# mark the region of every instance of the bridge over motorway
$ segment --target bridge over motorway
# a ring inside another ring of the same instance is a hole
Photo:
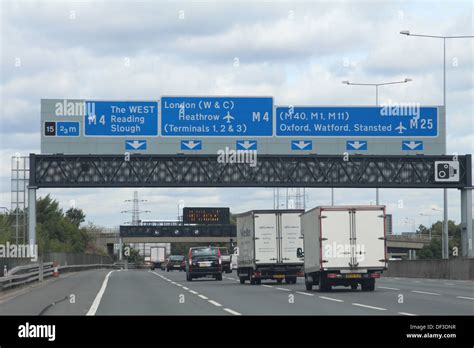
[[[235,226],[231,225],[224,226],[220,225],[196,226],[177,225],[175,226],[121,226],[121,233],[104,233],[98,235],[96,241],[98,245],[110,251],[114,250],[112,245],[123,243],[200,243],[206,244],[211,243],[228,243],[237,241]],[[418,251],[430,243],[430,237],[422,235],[387,235],[387,249],[388,257],[408,257],[410,254],[409,250]]]

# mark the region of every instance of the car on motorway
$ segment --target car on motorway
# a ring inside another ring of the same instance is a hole
[[[166,271],[166,265],[169,259],[170,258],[166,258],[160,265],[160,269],[164,271],[165,269]]]
[[[165,267],[167,272],[175,270],[184,271],[185,269],[185,263],[183,266],[183,262],[185,258],[183,255],[170,255],[167,259]]]
[[[224,272],[226,273],[230,273],[232,272],[231,265],[231,256],[229,252],[227,247],[219,247],[220,252],[222,260],[222,267]]]
[[[222,281],[222,259],[219,247],[210,247],[193,247],[189,249],[186,265],[186,280],[191,282],[193,278],[212,277],[218,281]]]
[[[233,254],[231,254],[231,270],[237,270],[238,268],[238,249],[237,247]]]

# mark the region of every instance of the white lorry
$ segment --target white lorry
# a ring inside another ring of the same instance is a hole
[[[153,270],[156,268],[161,268],[162,263],[166,262],[165,261],[166,255],[166,247],[164,246],[158,246],[154,247],[150,247],[150,255],[151,269]]]
[[[321,206],[308,211],[301,215],[301,228],[304,240],[304,250],[298,249],[297,256],[304,256],[304,269],[306,290],[311,290],[313,285],[319,285],[320,291],[329,291],[335,285],[349,286],[355,290],[360,283],[363,291],[374,291],[375,281],[387,267],[385,219],[385,206]]]
[[[247,280],[252,284],[260,284],[262,279],[275,279],[280,283],[284,278],[287,283],[296,283],[297,277],[302,275],[303,258],[296,255],[297,249],[303,247],[300,225],[300,215],[304,210],[255,210],[237,215],[237,235],[239,248],[238,265],[237,270],[241,285]]]

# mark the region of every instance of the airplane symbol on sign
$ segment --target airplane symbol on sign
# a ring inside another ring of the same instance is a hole
[[[225,115],[223,118],[225,121],[226,119],[226,123],[231,123],[231,122],[234,118],[230,113],[228,110],[226,117]]]
[[[399,134],[403,134],[403,131],[407,129],[407,128],[403,126],[402,122],[400,122],[399,126],[395,128],[395,130],[399,130]]]

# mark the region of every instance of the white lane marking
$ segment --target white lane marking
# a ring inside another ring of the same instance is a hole
[[[385,287],[381,286],[377,286],[377,288],[383,289],[394,290],[400,291],[402,289],[397,288]]]
[[[227,279],[232,280],[236,280],[236,279],[231,277],[227,277]]]
[[[372,306],[356,303],[352,303],[352,305],[368,308],[378,310],[387,310],[384,308]]]
[[[107,286],[108,280],[110,276],[114,271],[113,269],[112,271],[108,272],[108,273],[105,277],[101,287],[94,300],[89,310],[86,315],[89,316],[93,316],[95,315],[102,298]]]
[[[176,283],[177,286],[182,287],[183,287],[183,285],[178,283]]]
[[[431,295],[439,296],[442,294],[436,293],[426,292],[422,291],[412,290],[412,292],[417,293]]]
[[[172,281],[174,282],[171,282],[171,284],[176,285],[176,282]]]
[[[217,302],[212,300],[208,300],[208,302],[216,306],[221,307],[222,305],[221,304]]]
[[[315,296],[312,294],[298,291],[295,292],[303,295],[311,296]]]
[[[445,285],[447,285],[452,286],[456,284],[452,283],[445,283]]]
[[[205,300],[207,300],[209,299],[205,296],[200,294],[197,296]]]
[[[263,284],[262,286],[261,284],[261,286],[269,288],[273,288],[273,286]]]
[[[284,291],[292,291],[289,289],[277,287],[276,289]]]
[[[240,313],[228,308],[223,308],[223,310],[228,312],[234,315],[241,315],[241,313]]]
[[[197,295],[198,293],[197,292],[193,290],[189,290],[190,293],[195,294]]]
[[[189,290],[189,288],[183,286],[182,288],[185,290]]]
[[[420,281],[414,280],[411,282],[416,283],[420,283]]]
[[[319,298],[333,301],[338,302],[344,302],[343,300],[332,298],[323,296],[319,296]]]
[[[405,312],[398,312],[398,314],[403,315],[412,316],[416,316],[416,314],[409,313]]]
[[[463,299],[474,300],[474,298],[461,296],[457,296],[457,298]]]

